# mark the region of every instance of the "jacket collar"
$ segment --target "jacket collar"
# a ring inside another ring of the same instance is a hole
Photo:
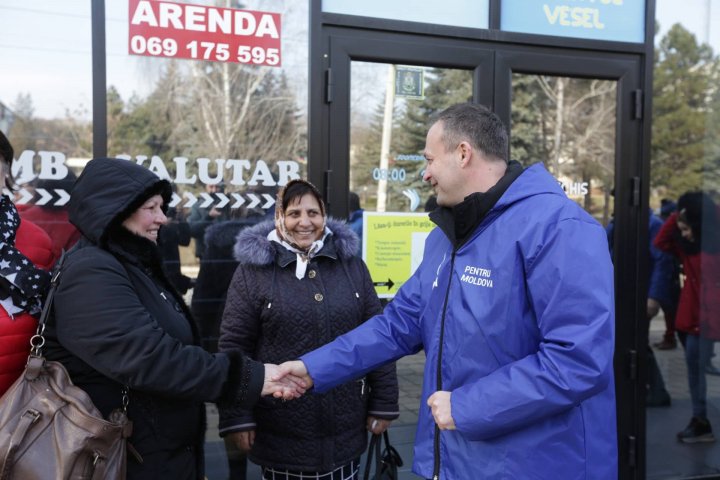
[[[265,221],[254,226],[241,230],[237,237],[234,248],[235,259],[242,264],[260,266],[267,266],[277,261],[280,266],[284,267],[297,260],[295,254],[267,239],[268,234],[275,226],[273,221]],[[349,228],[345,222],[329,217],[327,221],[327,226],[334,233],[326,239],[325,244],[316,256],[323,256],[334,259],[347,259],[355,256],[359,246],[359,240],[356,234]]]
[[[451,208],[445,207],[439,207],[430,214],[430,219],[440,227],[456,248],[462,246],[472,233],[496,204],[510,186],[524,171],[522,165],[516,161],[511,161],[508,165],[505,175],[492,187],[486,193],[476,192],[468,196],[460,203]]]

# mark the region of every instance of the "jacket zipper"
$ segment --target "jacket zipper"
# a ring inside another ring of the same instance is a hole
[[[449,277],[443,307],[441,321],[441,327],[439,341],[439,346],[437,364],[436,375],[437,391],[443,390],[442,381],[442,372],[441,365],[443,349],[444,335],[444,328],[446,316],[446,312],[449,298],[450,287],[453,275],[456,250],[454,249],[452,253],[449,273]],[[440,429],[435,422],[434,431],[434,457],[433,480],[439,480],[440,476]]]

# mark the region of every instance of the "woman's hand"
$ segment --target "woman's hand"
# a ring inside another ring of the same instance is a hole
[[[281,378],[287,375],[292,376],[302,381],[304,385],[304,388],[308,389],[312,387],[314,382],[308,373],[308,371],[304,363],[300,360],[296,360],[294,361],[287,361],[280,365],[276,378]]]
[[[251,431],[234,432],[227,435],[227,438],[231,440],[235,445],[238,449],[245,453],[248,453],[252,447],[254,443],[255,437],[255,430],[249,430]]]
[[[291,373],[282,371],[277,365],[271,364],[265,364],[265,372],[263,388],[260,395],[272,395],[276,398],[281,398],[284,400],[288,400],[300,397],[307,390],[307,384],[304,379]]]
[[[390,425],[392,421],[377,418],[372,416],[368,416],[366,420],[367,430],[374,434],[381,434],[385,432]]]

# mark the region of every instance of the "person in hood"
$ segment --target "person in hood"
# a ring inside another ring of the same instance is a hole
[[[84,236],[66,256],[54,300],[53,314],[46,331],[46,357],[63,363],[75,384],[86,391],[104,416],[123,404],[125,389],[129,390],[128,416],[133,424],[127,468],[127,479],[204,479],[203,450],[205,423],[205,402],[232,403],[251,407],[261,395],[275,394],[289,400],[303,390],[295,384],[266,381],[275,367],[246,358],[238,349],[218,354],[207,353],[199,344],[200,339],[188,308],[165,276],[157,243],[159,231],[167,221],[165,213],[171,197],[170,184],[145,168],[126,160],[103,158],[90,161],[77,181],[69,203],[69,219]]]
[[[0,395],[1,397],[22,373],[30,353],[30,338],[36,333],[37,319],[41,310],[43,297],[46,293],[50,278],[48,271],[56,259],[52,252],[52,242],[48,235],[40,228],[29,221],[20,218],[15,205],[9,196],[1,193],[0,198]],[[14,185],[11,167],[14,157],[14,150],[4,133],[0,130],[0,185],[12,192]]]
[[[616,415],[613,370],[614,330],[614,294],[612,266],[603,227],[570,198],[539,162],[525,169],[517,162],[507,162],[508,142],[507,130],[496,114],[478,104],[458,104],[438,114],[428,131],[424,153],[427,161],[424,179],[434,187],[439,207],[429,215],[437,227],[427,236],[422,263],[383,312],[336,340],[281,367],[282,371],[304,376],[315,392],[323,392],[388,362],[424,349],[426,358],[421,405],[415,439],[413,472],[424,478],[451,480],[486,479],[617,479]]]
[[[328,218],[321,195],[313,185],[303,180],[291,180],[278,194],[274,219],[243,230],[238,235],[234,250],[239,264],[229,288],[221,326],[219,350],[239,349],[250,353],[256,361],[275,363],[291,360],[349,331],[382,310],[367,268],[356,254],[359,240],[345,223]],[[242,451],[249,451],[249,458],[261,466],[264,479],[314,478],[351,480],[359,478],[359,459],[366,447],[368,430],[381,434],[399,414],[397,377],[394,363],[388,363],[369,370],[363,378],[345,383],[320,395],[307,395],[287,404],[272,398],[261,399],[254,409],[220,408],[219,434],[232,440]]]

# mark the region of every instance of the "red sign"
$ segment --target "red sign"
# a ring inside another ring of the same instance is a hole
[[[129,53],[137,55],[178,58],[272,66],[281,66],[281,14],[275,13],[214,7],[153,0],[129,0]]]

